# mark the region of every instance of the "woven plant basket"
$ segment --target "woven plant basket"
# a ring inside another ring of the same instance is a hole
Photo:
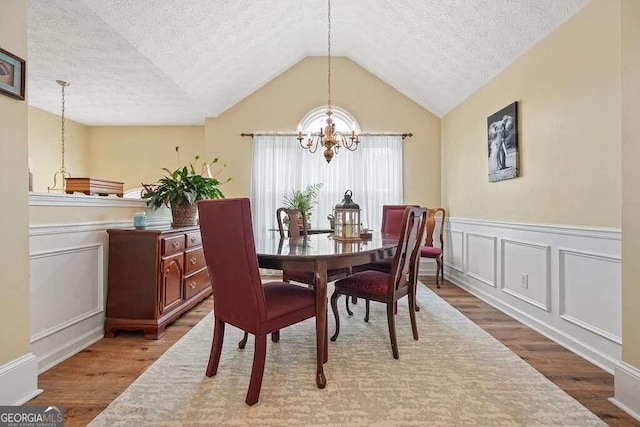
[[[188,204],[173,205],[172,203],[171,207],[173,220],[172,223],[173,226],[188,226],[197,225],[197,205],[195,204],[192,205]]]

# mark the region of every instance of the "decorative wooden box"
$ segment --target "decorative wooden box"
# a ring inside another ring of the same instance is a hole
[[[89,195],[97,194],[103,196],[111,194],[115,194],[120,197],[122,197],[124,193],[123,187],[124,183],[120,182],[91,178],[65,178],[65,191],[67,194],[71,194],[75,192],[80,192]]]

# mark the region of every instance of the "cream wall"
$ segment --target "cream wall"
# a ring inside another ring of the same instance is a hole
[[[637,187],[640,182],[640,102],[640,3],[636,0],[623,0],[622,6],[622,201],[623,263],[623,325],[623,360],[640,370],[640,311],[637,306],[640,301],[640,263],[635,261],[640,253],[640,194]]]
[[[618,0],[595,0],[564,25],[548,36],[449,114],[442,121],[442,189],[444,205],[453,217],[459,217],[542,224],[564,224],[588,226],[621,227],[621,188],[620,157],[621,135],[620,4]],[[489,184],[486,125],[487,117],[514,101],[518,102],[521,178]]]
[[[440,205],[440,119],[435,116],[347,58],[340,57],[332,59],[332,103],[345,109],[355,117],[364,132],[412,132],[414,136],[403,141],[404,199],[406,203],[416,203],[431,206]],[[293,132],[304,115],[313,108],[326,104],[326,57],[308,57],[303,60],[216,118],[206,118],[205,151],[210,156],[215,155],[228,165],[224,175],[234,179],[225,185],[224,192],[226,196],[249,196],[251,186],[252,139],[239,136],[241,132],[269,131]],[[318,162],[324,162],[321,153],[317,152]],[[337,155],[350,155],[345,151]]]
[[[46,192],[48,187],[53,187],[53,175],[61,168],[61,117],[31,106],[28,109],[29,144],[29,156],[32,166],[34,192]],[[89,172],[87,167],[88,147],[88,127],[79,123],[65,118],[65,167],[72,177],[86,177]],[[57,187],[61,187],[59,179]]]
[[[28,149],[27,102],[0,95],[0,157],[2,164],[0,171],[0,192],[4,209],[0,218],[0,233],[3,243],[0,247],[0,269],[2,276],[0,283],[0,330],[0,366],[29,352],[29,274],[28,217]],[[27,59],[27,0],[17,0],[3,3],[0,15],[0,44],[2,48],[24,59]]]
[[[200,155],[202,160],[212,161],[212,158],[204,159],[204,126],[145,126],[125,127],[89,127],[88,169],[93,177],[124,182],[125,190],[142,186],[141,182],[148,184],[156,181],[166,173],[160,169],[164,167],[173,170],[194,161],[196,155]],[[176,145],[180,147],[178,156],[175,150]],[[197,161],[200,166],[202,161]]]

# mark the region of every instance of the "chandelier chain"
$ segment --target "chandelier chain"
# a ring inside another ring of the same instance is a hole
[[[336,125],[332,120],[331,92],[331,0],[327,0],[328,6],[327,11],[328,25],[327,40],[328,44],[327,65],[327,110],[326,127],[321,125],[319,133],[313,133],[309,132],[306,142],[303,143],[302,129],[299,123],[297,138],[301,147],[314,154],[319,146],[324,148],[323,154],[328,164],[336,153],[338,153],[341,147],[350,151],[355,151],[359,145],[359,137],[356,133],[355,122],[350,133],[336,129]]]
[[[62,159],[61,166],[61,171],[66,171],[65,164],[65,106],[65,88],[66,84],[61,83],[62,91],[62,98],[61,121],[61,153]]]
[[[66,192],[66,178],[70,178],[70,173],[66,171],[65,162],[65,88],[70,84],[62,80],[56,80],[56,82],[61,88],[61,169],[54,173],[53,180],[53,187],[47,187],[47,191],[59,191]],[[61,182],[61,188],[58,187],[58,177]]]
[[[328,112],[331,112],[331,0],[328,0],[328,75],[327,79],[328,85]]]

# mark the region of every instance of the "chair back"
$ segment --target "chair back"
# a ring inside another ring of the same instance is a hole
[[[408,282],[416,280],[419,257],[419,249],[424,233],[426,218],[426,208],[414,207],[406,207],[404,211],[401,232],[398,246],[395,255],[390,276],[393,286],[388,286],[390,299],[395,291],[407,285]]]
[[[257,330],[261,322],[266,319],[265,297],[259,273],[251,217],[250,202],[248,198],[201,200],[197,203],[204,254],[214,294],[214,310],[217,318],[247,331]]]
[[[305,211],[298,209],[293,209],[281,207],[277,209],[276,213],[280,238],[286,238],[283,222],[283,214],[286,214],[289,219],[289,237],[293,239],[298,239],[301,235],[306,237],[308,233],[305,215]],[[302,232],[300,229],[298,222],[298,218],[302,218]]]
[[[381,230],[382,234],[394,236],[400,236],[403,225],[403,217],[406,207],[419,207],[415,205],[383,205],[382,224]]]
[[[435,229],[436,218],[439,213],[441,221],[439,234],[440,244],[440,248],[444,250],[443,234],[445,221],[446,211],[442,208],[428,208],[427,211],[426,236],[425,246],[433,246],[433,233]]]

